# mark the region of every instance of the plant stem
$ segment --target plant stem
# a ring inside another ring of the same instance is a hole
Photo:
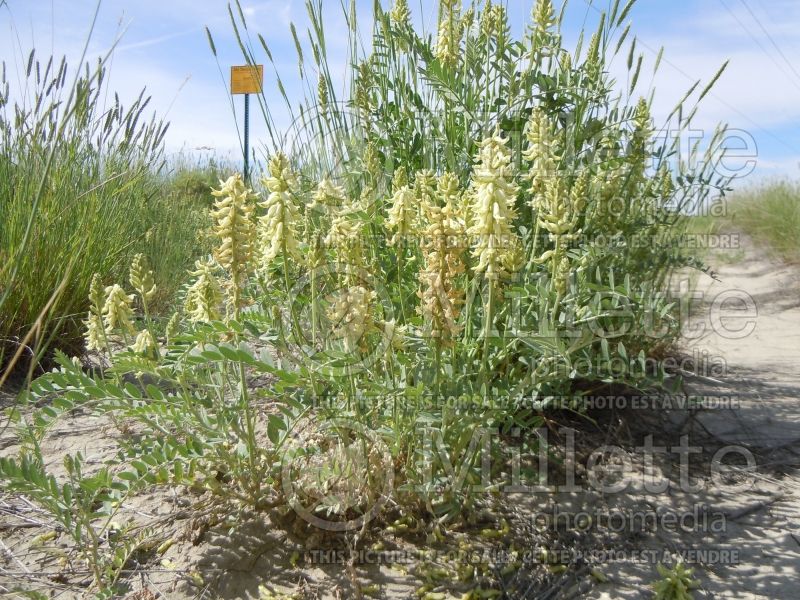
[[[488,299],[486,303],[484,330],[484,335],[482,373],[481,380],[484,387],[488,384],[488,380],[490,340],[493,325],[494,293],[494,285],[492,281],[488,279],[487,283],[488,293]]]

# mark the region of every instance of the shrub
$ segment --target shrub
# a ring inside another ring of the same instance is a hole
[[[439,36],[432,41],[410,28],[405,2],[376,15],[370,56],[353,56],[352,95],[339,104],[328,74],[319,5],[310,2],[312,53],[320,74],[319,99],[305,99],[299,133],[273,151],[256,193],[236,174],[214,191],[215,252],[197,263],[184,294],[184,311],[170,322],[165,339],[157,340],[146,311],[149,276],[138,259],[131,296],[122,286],[92,286],[89,337],[114,366],[108,372],[88,374],[62,356],[59,370],[34,382],[29,399],[38,403],[56,393],[57,405],[35,411],[22,430],[34,449],[55,417],[80,407],[124,420],[137,435],[120,437],[119,477],[204,489],[226,509],[289,507],[314,526],[363,535],[368,522],[392,522],[391,532],[419,531],[441,540],[442,530],[488,502],[499,485],[486,470],[486,449],[499,452],[493,433],[509,434],[541,425],[548,410],[578,409],[595,384],[618,383],[643,389],[660,386],[663,373],[646,369],[646,360],[680,335],[672,303],[664,292],[672,272],[694,260],[674,243],[685,221],[678,212],[687,201],[709,192],[714,162],[703,161],[695,172],[674,172],[670,163],[677,148],[656,143],[648,100],[626,104],[615,93],[605,69],[606,55],[628,35],[618,30],[630,8],[616,2],[583,53],[562,49],[557,18],[549,0],[538,0],[526,38],[511,39],[503,9],[496,4],[459,14],[455,2],[442,2]],[[631,90],[642,67],[631,53]],[[248,60],[256,58],[240,35]],[[505,535],[507,524],[485,537]],[[355,48],[355,14],[349,14]]]

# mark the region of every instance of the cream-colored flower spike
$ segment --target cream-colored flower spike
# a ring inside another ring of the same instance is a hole
[[[218,264],[227,270],[230,278],[226,285],[228,304],[235,316],[240,306],[241,291],[247,275],[250,270],[254,252],[256,234],[254,216],[254,194],[245,184],[238,172],[222,182],[220,190],[211,190],[216,199],[212,216],[216,222],[214,232],[220,243],[213,253]]]
[[[196,277],[195,282],[188,289],[184,306],[189,320],[193,322],[211,322],[220,318],[219,308],[222,302],[222,291],[219,283],[213,272],[213,264],[209,261],[197,261],[195,264],[196,270],[190,274]]]
[[[345,350],[350,351],[358,350],[367,351],[367,334],[376,327],[372,314],[372,306],[376,300],[377,296],[375,292],[362,286],[352,286],[337,293],[327,313],[334,334],[344,342]]]
[[[261,266],[266,269],[280,254],[285,261],[301,259],[297,239],[296,224],[299,217],[297,208],[292,197],[293,189],[296,185],[296,178],[290,167],[288,159],[283,153],[276,153],[269,162],[270,175],[262,179],[270,194],[261,204],[267,213],[259,219],[258,231],[261,248]]]
[[[149,302],[157,291],[157,287],[154,281],[153,271],[146,266],[146,260],[143,254],[139,253],[134,258],[131,265],[129,276],[129,280],[133,288],[140,296],[144,302]]]
[[[450,218],[459,220],[460,225],[464,223],[460,221],[462,204],[462,191],[459,185],[458,179],[453,173],[445,172],[439,179],[437,183],[437,192],[441,199],[444,212]],[[462,229],[458,234],[463,234],[466,232]]]
[[[482,14],[481,23],[481,31],[487,38],[498,37],[506,34],[508,25],[507,15],[504,6],[500,4],[492,4],[488,0]]]
[[[103,351],[106,347],[103,323],[101,317],[89,311],[87,319],[84,323],[86,327],[86,331],[84,335],[87,350],[92,350]]]
[[[318,185],[312,197],[312,202],[308,208],[312,210],[322,207],[336,208],[342,206],[346,200],[346,193],[343,187],[336,185],[327,178],[324,178]]]
[[[472,253],[479,261],[474,271],[484,274],[494,285],[501,278],[507,276],[514,267],[519,247],[519,240],[513,228],[512,222],[516,216],[514,205],[519,187],[512,182],[511,154],[507,146],[507,141],[496,134],[481,141],[472,180],[472,194],[473,198],[471,224],[468,234],[477,241]]]
[[[102,283],[100,275],[96,272],[91,280],[90,287],[89,298],[92,308],[96,309],[97,314],[101,314],[103,305],[104,305],[106,296],[105,292],[105,288]]]
[[[133,334],[135,330],[133,322],[133,313],[132,306],[135,296],[126,294],[120,285],[115,284],[105,288],[106,299],[102,311],[103,321],[106,333],[110,334],[117,329],[125,333]]]
[[[157,345],[155,340],[149,330],[145,329],[138,334],[132,347],[133,352],[139,354],[150,356],[157,354]]]
[[[217,197],[212,215],[215,221],[215,233],[221,244],[216,249],[214,255],[219,265],[229,270],[233,279],[239,279],[247,270],[253,254],[255,238],[255,225],[253,217],[254,208],[253,203],[255,196],[252,191],[246,187],[238,172],[222,183],[220,190],[212,190],[212,195]]]
[[[364,253],[363,222],[359,216],[357,206],[352,202],[346,202],[332,220],[330,228],[324,240],[326,246],[333,249],[336,253],[337,260],[347,265],[348,271],[353,268],[360,268],[364,266]]]
[[[461,19],[461,27],[463,32],[470,32],[474,24],[475,20],[475,8],[471,5],[464,13]]]
[[[460,17],[460,6],[461,0],[442,0],[440,10],[441,17],[435,51],[435,55],[442,64],[453,67],[458,64],[463,27]]]
[[[407,175],[404,168],[400,167],[395,174],[394,191],[386,222],[387,229],[395,232],[389,243],[393,245],[415,232],[415,223],[417,212],[416,207],[415,194],[408,184]]]
[[[424,217],[424,214],[427,208],[436,204],[437,186],[436,177],[432,170],[427,169],[416,172],[414,179],[414,184],[413,188],[418,202],[418,213],[420,217]]]
[[[555,127],[547,114],[537,106],[532,112],[526,128],[526,137],[528,141],[528,147],[523,153],[523,158],[530,163],[530,170],[528,176],[531,182],[531,204],[534,209],[538,209],[539,205],[542,201],[549,181],[558,176],[557,167],[559,159],[556,138]]]
[[[89,301],[90,299],[90,308],[85,322],[86,329],[84,336],[87,349],[100,351],[105,350],[107,346],[102,317],[102,310],[105,303],[105,295],[104,288],[101,282],[99,274],[94,274],[90,286]]]
[[[464,299],[464,291],[458,287],[458,278],[465,270],[463,259],[464,249],[464,232],[461,222],[457,217],[455,205],[459,195],[457,178],[451,174],[445,174],[439,179],[438,192],[443,206],[426,206],[427,225],[424,231],[420,245],[424,259],[424,266],[419,275],[420,288],[417,294],[421,301],[419,311],[430,328],[432,337],[443,346],[450,346],[461,330],[457,322]]]
[[[394,5],[390,12],[391,19],[396,25],[410,27],[410,17],[411,15],[407,0],[395,0]]]
[[[537,0],[531,15],[531,23],[528,28],[529,44],[529,55],[531,59],[528,69],[541,69],[541,60],[545,57],[554,57],[561,53],[560,40],[557,26],[558,22],[556,18],[552,0]],[[569,68],[562,57],[560,61],[563,73],[569,73]],[[567,53],[567,62],[570,57]]]
[[[552,0],[537,0],[532,12],[532,19],[538,33],[545,34],[551,30],[557,23],[555,16]]]

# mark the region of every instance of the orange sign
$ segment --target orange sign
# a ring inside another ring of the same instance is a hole
[[[235,66],[231,67],[231,94],[244,94],[259,93],[262,91],[263,79],[263,65],[247,65],[243,66]]]

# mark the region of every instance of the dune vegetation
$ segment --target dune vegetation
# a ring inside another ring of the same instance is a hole
[[[512,432],[534,430],[560,411],[582,413],[585,396],[610,384],[633,390],[661,389],[666,374],[660,361],[681,333],[675,301],[667,292],[674,272],[701,265],[678,241],[686,224],[681,208],[720,187],[709,159],[689,173],[676,168],[677,147],[656,138],[648,80],[660,61],[646,66],[626,23],[633,2],[615,2],[575,48],[564,48],[559,15],[551,0],[537,0],[523,36],[513,37],[502,4],[440,1],[437,32],[416,31],[408,3],[398,0],[360,25],[354,7],[346,10],[351,46],[347,95],[332,83],[320,2],[309,1],[309,32],[296,36],[299,75],[313,84],[304,98],[285,98],[295,124],[282,132],[262,96],[259,104],[268,129],[268,165],[250,181],[226,172],[203,200],[175,202],[172,195],[208,182],[192,172],[170,188],[160,174],[162,123],[139,121],[147,102],[100,109],[103,67],[84,71],[70,88],[62,66],[29,62],[35,102],[13,108],[6,83],[0,164],[0,337],[25,341],[38,356],[49,347],[58,367],[30,383],[11,413],[19,451],[0,460],[0,488],[27,497],[58,523],[58,537],[69,540],[68,563],[91,578],[90,589],[106,597],[135,588],[131,564],[157,559],[164,542],[157,525],[126,509],[143,492],[187,490],[197,509],[226,515],[283,510],[321,530],[339,533],[357,547],[369,529],[420,535],[435,544],[493,503],[503,484],[486,480],[486,453],[502,465]],[[60,465],[49,464],[41,449],[57,422],[76,414],[100,416],[115,428],[115,450],[100,466],[68,451]],[[507,572],[423,581],[420,598],[444,598],[441,586],[468,598],[497,597]],[[273,59],[264,37],[253,35],[238,4],[230,6],[231,21],[247,62]],[[713,81],[690,88],[671,116],[675,127],[685,128]],[[628,63],[627,83],[612,80],[607,64],[615,57]],[[537,437],[528,435],[516,451],[538,455]],[[506,523],[484,536],[502,538]]]

